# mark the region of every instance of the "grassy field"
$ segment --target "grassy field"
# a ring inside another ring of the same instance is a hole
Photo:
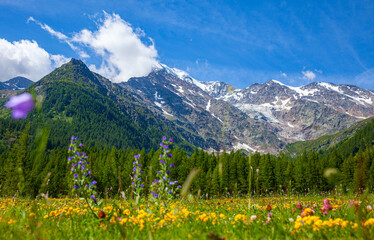
[[[0,239],[152,239],[272,239],[351,239],[360,238],[373,239],[374,231],[373,194],[365,197],[349,196],[327,196],[328,202],[325,196],[280,197],[241,199],[193,200],[181,200],[158,205],[151,203],[142,203],[137,206],[132,202],[121,200],[105,200],[100,208],[94,208],[92,213],[83,200],[65,198],[57,199],[52,198],[46,199],[32,200],[21,198],[6,198],[0,199]]]

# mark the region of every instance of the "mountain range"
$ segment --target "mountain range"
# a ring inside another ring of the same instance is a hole
[[[290,87],[274,79],[262,84],[255,84],[243,89],[237,89],[223,82],[205,82],[194,79],[188,73],[162,64],[145,77],[130,78],[127,82],[115,83],[91,71],[82,61],[73,59],[68,63],[63,65],[31,86],[40,94],[44,96],[43,111],[48,118],[62,120],[65,124],[74,123],[79,119],[89,125],[90,121],[80,115],[91,111],[96,111],[95,120],[104,132],[103,121],[114,129],[125,129],[120,126],[124,124],[141,137],[136,140],[132,136],[127,136],[130,146],[144,144],[150,138],[154,140],[163,134],[167,133],[186,145],[190,144],[211,151],[238,149],[249,151],[269,152],[274,153],[278,152],[288,144],[294,142],[315,139],[327,134],[333,134],[352,126],[358,121],[374,116],[374,92],[351,85],[337,85],[330,83],[316,82],[300,87]],[[78,94],[82,90],[95,104],[84,101],[74,101],[74,94]],[[90,138],[102,138],[87,126],[84,128]],[[116,142],[110,136],[105,135],[107,142]],[[77,108],[84,112],[77,113]],[[80,131],[77,124],[75,131]],[[69,93],[70,88],[76,89]]]
[[[19,76],[8,80],[4,82],[0,82],[0,90],[21,90],[27,88],[35,82],[32,81],[24,77]]]

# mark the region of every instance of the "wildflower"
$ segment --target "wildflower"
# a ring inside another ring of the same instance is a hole
[[[302,204],[303,203],[299,202],[296,204],[296,208],[301,210],[303,207],[302,208]]]
[[[17,96],[14,96],[10,97],[9,101],[5,104],[5,107],[12,109],[12,118],[15,119],[20,119],[20,118],[24,119],[26,118],[28,113],[34,108],[35,104],[32,95],[29,93],[24,93]]]
[[[156,199],[158,196],[158,194],[154,192],[152,192],[152,194]]]
[[[166,140],[166,136],[163,136],[162,139],[164,142]]]
[[[272,209],[272,207],[269,203],[266,207],[266,210],[271,211]]]
[[[257,216],[256,215],[252,215],[250,218],[250,221],[253,222],[255,220],[257,220]]]
[[[98,218],[100,218],[101,219],[106,217],[106,215],[104,211],[100,210],[98,214]]]
[[[170,138],[169,141],[171,144],[173,141],[173,139]]]

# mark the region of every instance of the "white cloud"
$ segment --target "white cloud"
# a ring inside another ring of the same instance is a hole
[[[157,60],[158,54],[153,42],[152,39],[147,39],[152,43],[148,46],[142,42],[141,38],[145,37],[144,32],[140,29],[133,29],[130,24],[120,18],[120,16],[116,14],[111,15],[104,12],[104,19],[98,26],[98,30],[93,32],[86,29],[81,30],[81,31],[73,36],[72,41],[78,43],[91,49],[98,55],[102,57],[102,64],[98,67],[91,64],[90,69],[109,78],[115,82],[121,82],[126,81],[132,77],[139,77],[148,75],[154,67],[159,67],[159,64]]]
[[[308,70],[304,71],[302,71],[303,77],[303,78],[311,81],[315,79],[316,78],[316,74],[312,71]]]
[[[281,76],[286,77],[287,77],[287,74],[281,71],[280,70]]]
[[[69,45],[70,48],[78,53],[81,58],[89,58],[90,56],[84,51],[74,45],[69,37],[62,33],[54,30],[49,25],[45,24],[42,23],[32,17],[29,17],[27,21],[27,23],[31,22],[35,22],[38,25],[44,30],[46,31],[53,36],[64,42]]]
[[[10,42],[4,39],[0,39],[0,74],[0,81],[5,81],[17,76],[22,76],[30,79],[34,81],[38,80],[42,77],[47,74],[55,68],[68,61],[68,59],[61,55],[54,55],[50,54],[38,45],[36,41],[24,40]]]

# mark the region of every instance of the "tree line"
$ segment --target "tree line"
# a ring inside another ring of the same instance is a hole
[[[328,154],[323,154],[312,151],[303,153],[294,158],[284,154],[275,155],[255,153],[247,155],[240,151],[222,152],[209,153],[201,149],[195,148],[192,155],[177,147],[171,150],[174,167],[170,171],[170,178],[176,179],[181,185],[193,169],[200,170],[192,183],[190,192],[204,198],[228,196],[263,195],[285,193],[299,193],[331,191],[338,188],[344,191],[359,191],[366,188],[373,190],[374,186],[374,146],[365,146],[365,148],[346,156],[335,150]],[[26,124],[23,130],[16,134],[13,140],[8,142],[0,141],[0,196],[13,196],[16,192],[24,196],[34,197],[42,193],[57,197],[67,195],[71,188],[69,178],[70,167],[67,158],[67,148],[48,148],[50,131],[46,129],[30,134],[30,124]],[[140,154],[139,162],[144,172],[142,181],[147,192],[158,171],[160,150],[130,149],[118,149],[114,146],[101,148],[88,146],[83,148],[87,154],[92,165],[93,177],[97,182],[98,191],[102,196],[113,197],[118,196],[123,192],[130,198],[132,194],[131,187],[131,176],[133,169],[134,155]],[[3,131],[4,137],[9,137],[9,131]],[[13,130],[20,130],[20,126],[15,125]]]

